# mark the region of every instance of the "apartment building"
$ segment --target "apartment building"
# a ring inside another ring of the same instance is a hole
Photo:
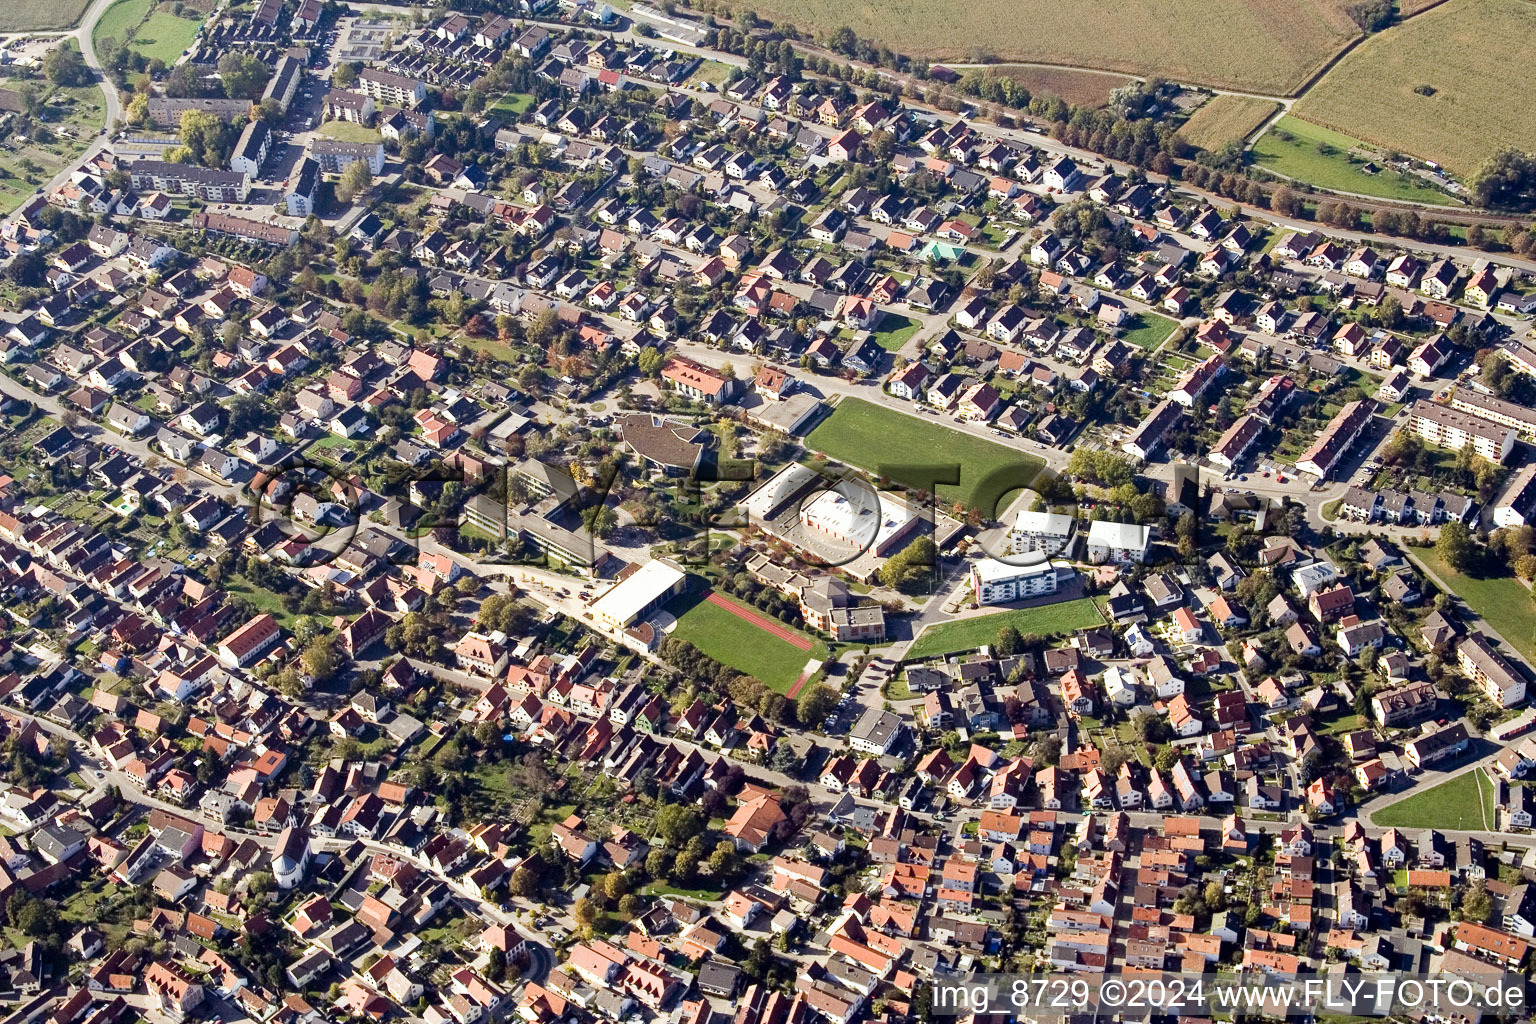
[[[1502,463],[1507,459],[1514,447],[1517,431],[1514,427],[1500,424],[1481,416],[1457,410],[1440,403],[1421,400],[1414,403],[1410,410],[1410,426],[1419,437],[1435,445],[1457,451],[1470,446],[1479,455],[1493,462]]]

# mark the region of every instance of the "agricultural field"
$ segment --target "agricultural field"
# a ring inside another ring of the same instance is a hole
[[[1476,576],[1457,572],[1443,558],[1436,548],[1407,548],[1412,558],[1438,577],[1474,612],[1480,616],[1530,663],[1536,664],[1536,605],[1531,590],[1514,577],[1507,575]]]
[[[1437,162],[1453,174],[1468,175],[1489,155],[1503,147],[1536,150],[1536,122],[1520,89],[1510,89],[1510,84],[1528,79],[1532,40],[1536,38],[1536,5],[1523,0],[1452,0],[1382,32],[1361,43],[1316,83],[1295,105],[1296,114],[1379,146]]]
[[[45,3],[23,3],[14,1],[0,5],[0,33],[10,33],[69,29],[78,24],[91,0],[49,0]]]
[[[1133,79],[1120,75],[1069,68],[1026,66],[999,66],[989,69],[992,73],[1009,79],[1027,88],[1032,96],[1057,97],[1073,106],[1096,108],[1106,104],[1113,89],[1133,83]]]
[[[150,60],[159,59],[170,65],[192,44],[201,26],[202,21],[176,15],[164,10],[156,10],[134,33],[130,46]]]
[[[1180,134],[1192,145],[1215,153],[1230,142],[1242,142],[1269,119],[1279,106],[1275,103],[1261,98],[1230,95],[1217,95],[1198,109],[1180,130]]]
[[[340,141],[364,143],[380,141],[381,136],[378,130],[354,122],[334,120],[323,123],[317,130],[318,134]]]
[[[679,599],[666,609],[677,618],[676,628],[670,635],[688,642],[713,659],[754,677],[778,692],[787,693],[799,678],[809,660],[826,660],[827,648],[812,636],[791,630],[813,644],[808,651],[775,636],[724,608],[703,599],[705,594],[695,594]]]
[[[1494,786],[1480,767],[1399,801],[1371,815],[1373,825],[1409,828],[1435,828],[1455,830],[1485,830],[1494,828]]]
[[[1417,178],[1390,170],[1366,173],[1366,157],[1350,155],[1365,144],[1360,140],[1288,115],[1283,117],[1255,142],[1252,149],[1256,163],[1281,175],[1334,191],[1355,193],[1387,199],[1445,205],[1453,204],[1451,197]]]
[[[1029,486],[1043,466],[1040,460],[1022,452],[924,419],[855,399],[846,398],[807,437],[808,448],[878,475],[883,466],[897,483],[919,484],[917,477],[904,478],[896,467],[959,462],[961,469],[959,485],[940,484],[937,489],[939,500],[946,504],[956,501],[991,512],[991,506],[1005,494],[983,487],[990,475],[1005,469],[1012,470],[1009,490]]]
[[[940,656],[971,649],[994,642],[1000,629],[1010,624],[1022,634],[1046,635],[1063,633],[1103,625],[1104,621],[1091,598],[1080,599],[979,616],[931,626],[924,630],[909,647],[906,659],[911,660]]]
[[[1346,12],[1347,0],[1300,0],[1285,4],[1256,0],[1005,0],[982,4],[956,4],[941,0],[910,0],[837,6],[821,0],[770,0],[747,4],[762,19],[828,32],[842,25],[907,55],[941,61],[974,62],[981,60],[1039,62],[1105,70],[1136,76],[1162,75],[1175,80],[1279,95],[1296,90],[1360,32]]]

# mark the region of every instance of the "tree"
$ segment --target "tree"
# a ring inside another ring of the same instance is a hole
[[[1166,738],[1167,728],[1165,720],[1149,709],[1144,708],[1138,710],[1131,718],[1131,723],[1137,737],[1142,743],[1153,744],[1161,742]]]
[[[179,139],[188,152],[191,161],[204,167],[221,167],[226,165],[235,140],[232,127],[211,113],[198,110],[187,110],[182,113],[179,123]]]
[[[994,645],[994,653],[999,657],[1009,657],[1017,653],[1022,646],[1022,639],[1018,630],[1010,625],[1005,625],[999,630]]]
[[[641,350],[637,358],[637,364],[640,372],[648,376],[656,376],[664,362],[664,358],[659,350],[651,346],[647,346]]]
[[[583,896],[574,903],[572,910],[573,919],[584,929],[590,930],[595,924],[599,918],[599,911],[595,902],[589,898]]]
[[[49,83],[56,86],[78,86],[88,84],[90,79],[90,72],[73,40],[61,44],[45,53],[42,64],[44,74]]]
[[[605,538],[612,534],[618,523],[617,515],[614,509],[606,504],[597,504],[582,510],[581,517],[584,528],[595,537]]]
[[[267,65],[253,54],[237,49],[229,49],[220,57],[217,66],[226,96],[232,99],[259,100],[272,72]]]
[[[1468,888],[1463,896],[1461,903],[1461,911],[1463,918],[1482,923],[1488,920],[1492,912],[1492,900],[1483,881],[1479,880],[1473,882]]]
[[[509,882],[509,889],[513,895],[523,898],[529,898],[539,891],[539,881],[538,874],[525,862],[514,871]]]
[[[337,65],[333,72],[332,83],[337,89],[349,89],[356,85],[360,73],[356,63],[345,62]]]
[[[1475,202],[1481,206],[1529,206],[1536,197],[1536,154],[1509,147],[1500,150],[1489,156],[1474,174],[1470,182],[1471,191]]]
[[[363,160],[357,160],[348,166],[342,173],[336,187],[336,195],[340,201],[350,203],[360,194],[366,191],[372,183],[373,177],[367,162]]]
[[[1478,554],[1478,549],[1468,528],[1460,521],[1450,520],[1442,526],[1440,536],[1436,544],[1436,550],[1449,566],[1460,572],[1465,572],[1475,564]]]
[[[655,815],[655,825],[657,833],[672,847],[677,848],[682,846],[702,831],[703,823],[698,813],[692,807],[680,804],[668,804],[660,809]]]
[[[892,589],[902,590],[913,589],[930,578],[937,561],[937,549],[932,539],[926,536],[919,536],[904,549],[881,565],[878,574],[882,584]]]
[[[337,648],[335,634],[313,638],[304,649],[301,658],[307,673],[318,682],[322,683],[330,679],[341,666],[341,656]]]
[[[817,684],[806,688],[799,696],[796,703],[796,717],[805,728],[814,728],[820,725],[836,706],[838,699],[836,691],[825,685]]]

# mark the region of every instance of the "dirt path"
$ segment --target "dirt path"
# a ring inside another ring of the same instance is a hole
[[[812,642],[795,634],[784,627],[717,593],[711,592],[705,600],[729,612],[803,651],[809,651],[814,646]]]

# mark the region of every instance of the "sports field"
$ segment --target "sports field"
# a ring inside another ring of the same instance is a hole
[[[78,24],[85,10],[89,4],[89,0],[47,0],[43,2],[29,3],[18,0],[0,3],[0,32],[9,33],[68,29]]]
[[[909,56],[956,62],[1000,61],[1041,62],[1179,80],[1269,94],[1285,94],[1298,88],[1360,32],[1346,12],[1350,0],[1113,0],[995,0],[989,3],[954,3],[949,0],[873,0],[849,5],[817,0],[734,0],[733,7],[753,10],[762,21],[791,23],[824,35],[845,24],[861,38],[871,38]]]
[[[685,596],[666,609],[677,618],[677,626],[671,635],[688,642],[713,659],[756,678],[774,690],[786,694],[797,680],[809,659],[826,660],[828,650],[817,638],[770,619],[773,626],[794,636],[798,642],[791,643],[738,615],[735,610],[707,600],[713,592]]]
[[[1416,177],[1402,175],[1392,170],[1381,170],[1373,174],[1366,171],[1367,158],[1349,154],[1363,145],[1361,140],[1288,115],[1278,120],[1253,146],[1255,162],[1282,175],[1327,189],[1389,199],[1435,204],[1453,204],[1452,198]]]
[[[1274,114],[1278,105],[1270,100],[1224,94],[1215,96],[1196,111],[1180,130],[1180,134],[1192,145],[1214,152],[1231,142],[1244,140]]]
[[[959,500],[990,515],[1003,510],[995,505],[1011,491],[1031,485],[1044,463],[1021,451],[943,426],[936,416],[929,420],[847,397],[807,437],[808,448],[908,486],[922,487],[924,478],[959,465],[959,483],[938,485],[937,496],[945,504]]]
[[[1104,620],[1090,598],[1080,599],[981,616],[931,626],[924,630],[910,646],[906,655],[906,661],[934,657],[972,649],[995,641],[1000,629],[1010,624],[1022,634],[1051,635],[1104,625]]]
[[[1450,0],[1441,6],[1387,29],[1362,43],[1319,80],[1295,105],[1296,114],[1375,144],[1439,163],[1453,173],[1467,174],[1475,170],[1484,158],[1502,147],[1536,150],[1536,118],[1531,115],[1528,91],[1516,84],[1529,81],[1532,49],[1536,42],[1536,5],[1526,0]]]
[[[1409,828],[1435,828],[1455,830],[1485,830],[1494,828],[1493,786],[1481,769],[1475,769],[1404,799],[1372,814],[1371,821],[1373,825]]]

